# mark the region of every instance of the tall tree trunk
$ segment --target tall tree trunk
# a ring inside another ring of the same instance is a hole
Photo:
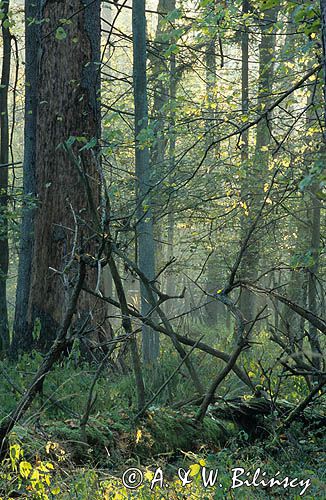
[[[244,116],[248,116],[249,108],[249,34],[248,29],[246,25],[246,17],[249,11],[249,0],[243,0],[242,9],[243,17],[243,21],[241,47],[242,60],[241,77],[241,87],[242,85],[241,93],[242,113]],[[242,133],[241,160],[242,164],[246,165],[248,158],[249,134],[249,129],[248,129]]]
[[[9,345],[9,335],[6,286],[9,266],[8,220],[8,171],[9,149],[9,128],[8,105],[8,95],[10,76],[11,52],[11,36],[9,28],[6,24],[8,22],[9,0],[2,2],[2,11],[3,15],[2,22],[2,67],[0,93],[0,137],[1,141],[0,150],[0,354],[7,352]]]
[[[324,83],[323,87],[324,97],[324,132],[323,130],[324,141],[326,144],[326,0],[320,0],[321,16],[321,27],[322,25],[321,35],[323,50],[323,73]]]
[[[317,275],[319,267],[320,236],[321,230],[321,202],[316,195],[317,189],[311,189],[311,212],[309,217],[311,226],[311,254],[313,261],[313,265],[309,268],[308,291],[308,306],[310,311],[316,315],[319,313],[318,306],[318,282]],[[321,366],[321,348],[318,336],[317,328],[311,324],[309,324],[309,337],[312,353],[314,366],[319,370]]]
[[[205,53],[206,73],[206,90],[208,105],[207,119],[205,123],[206,133],[206,138],[207,148],[214,140],[215,133],[214,122],[216,118],[216,112],[215,108],[216,104],[216,95],[215,93],[217,80],[216,75],[216,38],[214,37],[207,42]],[[207,272],[206,291],[211,294],[215,292],[217,280],[216,274],[218,269],[215,251],[209,259],[207,267]],[[218,316],[219,302],[215,300],[210,300],[205,307],[206,313],[206,320],[208,325],[213,326],[216,324]],[[208,173],[209,182],[214,182],[211,173]],[[216,153],[216,147],[214,147],[213,152],[214,156]]]
[[[206,114],[207,118],[205,123],[206,135],[206,144],[208,148],[215,139],[216,135],[217,101],[216,91],[217,81],[217,65],[216,61],[217,55],[216,47],[217,37],[215,32],[207,42],[205,50],[206,82],[207,110]],[[214,250],[208,261],[207,268],[206,291],[211,294],[216,292],[216,284],[218,281],[218,267],[219,257]],[[223,305],[215,300],[209,300],[205,307],[206,317],[206,321],[209,326],[213,326],[217,324],[218,317],[223,311]],[[207,179],[208,185],[215,182],[214,175],[212,172],[207,172]],[[218,144],[212,148],[212,155],[215,157],[210,161],[214,162],[219,151],[219,146]],[[210,7],[214,12],[217,5],[215,1]]]
[[[175,119],[175,114],[174,105],[177,94],[176,61],[175,55],[172,54],[170,61],[170,98],[172,106],[171,107],[169,130],[169,166],[171,174],[170,177],[170,185],[173,181],[173,175],[175,164],[176,142]],[[174,243],[175,229],[174,198],[171,194],[168,210],[168,230],[167,262],[170,262],[174,257]],[[170,266],[167,273],[166,282],[166,294],[173,297],[176,293],[175,278],[173,275],[173,267]],[[169,315],[173,309],[173,305],[171,301],[168,301],[166,305],[166,314]]]
[[[174,68],[174,73],[172,77],[171,72],[171,65],[169,59],[164,57],[164,53],[172,42],[172,39],[168,40],[165,37],[171,29],[171,26],[162,24],[163,15],[175,10],[176,0],[159,0],[157,8],[158,18],[154,44],[155,49],[149,56],[151,64],[151,76],[153,88],[153,103],[151,111],[152,120],[151,124],[154,134],[154,140],[150,152],[150,166],[154,182],[160,182],[167,172],[167,168],[171,169],[170,163],[167,152],[169,141],[171,146],[170,132],[167,131],[168,119],[168,103],[171,98],[168,89],[171,84],[171,78],[175,79],[176,68]],[[156,220],[154,226],[155,254],[156,266],[157,270],[162,267],[166,254],[163,241],[165,240],[165,220]],[[154,220],[156,214],[161,212],[162,208],[165,204],[165,200],[159,192],[155,192],[153,200]],[[171,230],[169,233],[170,221],[168,221],[168,239],[171,234]],[[170,244],[168,240],[168,253]],[[175,59],[174,55],[170,56]]]
[[[271,138],[270,125],[266,121],[271,117],[267,117],[257,125],[255,153],[253,163],[250,169],[246,169],[247,174],[242,191],[247,213],[242,219],[242,238],[246,236],[248,229],[255,218],[263,200],[264,192],[264,186],[268,169],[269,155],[268,150]],[[265,19],[261,25],[261,41],[259,51],[258,109],[259,114],[267,107],[272,93],[274,74],[274,66],[272,55],[274,53],[276,40],[275,33],[270,31],[277,21],[278,8],[265,11]],[[254,281],[258,274],[258,267],[260,255],[260,248],[259,241],[250,241],[244,253],[241,265],[241,278],[250,281]],[[248,113],[248,44],[247,35],[244,33],[243,48],[243,63],[242,104],[243,110]],[[248,321],[253,320],[255,313],[255,299],[253,294],[244,289],[241,294],[240,303],[241,310]],[[242,157],[243,161],[248,161],[247,153],[248,149],[248,134],[241,139],[244,141]],[[244,12],[249,8],[247,4],[243,6]]]
[[[242,5],[243,21],[241,47],[242,54],[241,91],[242,112],[244,117],[248,117],[249,109],[249,33],[246,24],[246,16],[249,11],[249,0],[243,0]],[[247,290],[242,290],[240,297],[240,307],[246,317],[251,317],[254,306],[254,295]],[[247,130],[242,134],[241,157],[242,168],[249,169],[248,161],[249,159],[249,130]],[[250,263],[246,262],[248,255],[245,255],[241,265],[241,271],[244,277],[248,278],[247,274]],[[242,232],[246,231],[248,226],[244,216],[242,216],[241,226]],[[248,187],[246,184],[244,191],[244,197]]]
[[[47,348],[53,340],[65,309],[69,285],[69,277],[61,273],[71,258],[76,217],[91,224],[94,216],[83,182],[74,163],[60,146],[71,137],[83,137],[85,142],[100,136],[100,120],[98,94],[100,80],[97,63],[100,59],[100,1],[84,0],[72,0],[68,3],[57,0],[38,1],[36,2],[40,20],[47,19],[46,23],[41,24],[37,49],[38,69],[32,64],[29,69],[31,80],[28,85],[37,86],[30,90],[31,112],[35,114],[35,102],[37,106],[36,115],[30,124],[31,129],[26,128],[27,158],[35,159],[35,188],[38,206],[35,213],[34,226],[34,244],[31,267],[31,276],[29,285],[27,327],[26,331],[29,335],[37,318],[41,324],[39,343],[40,348]],[[81,154],[82,165],[86,172],[95,208],[99,206],[99,178],[96,161],[91,153],[86,150]],[[95,303],[82,293],[80,304],[80,315],[89,313]],[[85,239],[91,235],[86,223],[80,222],[77,235]],[[89,272],[88,283],[95,282],[96,276]],[[17,325],[22,320],[17,317]],[[30,259],[30,247],[27,252]],[[28,286],[23,282],[20,286]]]
[[[152,65],[152,74],[154,89],[154,94],[152,114],[154,120],[153,124],[154,134],[154,143],[151,149],[150,155],[151,168],[156,179],[160,179],[165,165],[165,156],[167,144],[167,138],[164,129],[166,121],[166,109],[164,109],[169,100],[169,93],[167,89],[169,74],[169,60],[164,58],[163,53],[169,46],[169,41],[166,41],[163,37],[167,30],[167,28],[161,25],[162,16],[158,14],[158,23],[155,38],[155,47],[157,55],[151,54],[150,58]],[[176,0],[159,0],[157,10],[158,12],[167,14],[175,9]],[[172,28],[168,25],[168,31]]]
[[[146,42],[146,29],[145,0],[134,0],[132,7],[133,49],[134,104],[135,108],[135,155],[136,185],[137,223],[138,264],[140,269],[150,281],[155,278],[155,253],[153,233],[153,217],[152,213],[151,188],[150,156],[148,147],[141,143],[141,132],[148,129],[147,73],[146,68],[147,57]],[[159,354],[159,335],[146,325],[143,325],[142,333],[143,343],[143,359],[145,363],[155,363]],[[146,288],[141,282],[141,307],[142,315],[147,316],[151,314],[151,307]]]
[[[30,18],[39,21],[39,7],[36,2],[25,1],[25,118],[24,141],[23,187],[24,193],[22,221],[20,239],[20,247],[15,311],[14,328],[11,350],[12,357],[16,357],[19,351],[27,351],[32,344],[32,333],[28,325],[28,306],[30,289],[34,230],[34,210],[33,205],[36,192],[35,181],[35,169],[37,118],[38,86],[39,70],[40,26],[38,22],[31,23]]]
[[[310,229],[310,233],[308,237],[308,246],[310,242],[310,248],[311,264],[308,269],[308,281],[307,285],[308,293],[308,309],[317,316],[319,314],[318,287],[319,256],[320,252],[321,222],[321,202],[317,195],[319,188],[319,184],[318,180],[314,180],[309,190],[310,197],[308,209],[308,214],[307,221]],[[320,371],[321,365],[322,353],[317,328],[313,325],[309,323],[309,338],[312,354],[312,362],[316,369]],[[307,130],[314,126],[316,120],[314,104],[315,99],[322,101],[322,96],[320,92],[315,93],[315,89],[309,89],[308,97],[306,119]],[[320,144],[317,160],[317,164],[325,161],[325,143],[319,133],[315,135],[315,144]],[[311,139],[307,137],[307,146],[309,147]],[[307,167],[310,168],[310,161]]]

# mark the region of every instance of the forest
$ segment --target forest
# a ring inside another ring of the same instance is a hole
[[[326,499],[325,429],[326,237],[326,0],[0,0],[0,500],[26,499],[59,500],[182,499]]]

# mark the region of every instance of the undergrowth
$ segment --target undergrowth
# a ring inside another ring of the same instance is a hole
[[[283,476],[311,479],[311,484],[303,496],[308,499],[326,499],[325,485],[324,440],[323,435],[308,430],[298,424],[293,425],[290,432],[282,435],[272,434],[263,440],[251,441],[248,435],[233,423],[206,417],[201,425],[195,423],[196,408],[184,403],[197,396],[184,366],[154,401],[142,420],[135,420],[137,409],[134,378],[132,372],[122,375],[106,369],[96,383],[94,403],[85,429],[81,428],[81,420],[86,410],[85,403],[97,366],[70,357],[64,361],[47,376],[43,388],[21,425],[17,425],[10,437],[10,455],[0,466],[0,500],[8,500],[12,498],[82,500],[138,498],[143,499],[232,499],[301,498],[299,488],[290,491],[275,487],[272,491],[262,487],[231,490],[232,468],[241,467],[251,474],[259,467],[270,478],[278,472]],[[37,370],[43,356],[35,352],[30,355],[24,355],[15,366],[0,366],[3,382],[0,388],[0,420],[12,410]],[[159,369],[149,368],[143,372],[148,398],[152,397],[181,361],[167,343]],[[206,388],[224,363],[197,351],[191,358],[200,373],[201,380]],[[249,390],[231,373],[219,388],[219,396],[243,396]],[[307,393],[304,383],[290,381],[283,384],[280,395],[293,403],[301,400]],[[266,375],[261,372],[258,359],[249,355],[244,358],[244,367],[256,384],[264,384]],[[122,482],[123,472],[135,467],[141,471],[144,483],[135,490],[126,489]],[[202,472],[204,467],[217,472],[217,482],[214,487],[203,488]],[[190,484],[183,487],[177,472],[181,469],[189,472]],[[279,376],[276,369],[269,373],[269,386],[272,390]],[[164,481],[151,486],[157,468],[162,470]],[[214,345],[215,330],[204,331],[210,344]],[[224,337],[225,351],[232,342],[231,335]]]

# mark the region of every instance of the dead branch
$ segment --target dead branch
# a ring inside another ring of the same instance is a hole
[[[143,322],[155,330],[165,335],[170,336],[169,332],[162,325],[158,324],[151,319],[143,317],[138,311],[128,306],[128,313],[135,318],[136,318]],[[230,361],[230,355],[222,351],[216,349],[200,341],[197,345],[197,349],[207,353],[227,363]],[[241,381],[250,388],[252,389],[253,385],[250,379],[244,371],[235,364],[232,369]],[[98,295],[92,290],[84,286],[83,290],[108,303],[119,309],[120,307],[119,303],[113,299],[108,297],[102,297]],[[196,341],[188,337],[186,337],[175,332],[176,339],[181,343],[193,347],[196,343]]]
[[[14,410],[2,422],[0,426],[0,461],[6,452],[6,439],[9,433],[29,408],[43,384],[45,378],[52,369],[53,365],[59,360],[61,355],[67,347],[69,340],[67,334],[76,310],[78,300],[82,289],[86,274],[86,266],[81,258],[79,265],[79,271],[77,280],[68,303],[67,309],[65,313],[62,325],[52,346],[38,370],[30,385]]]
[[[196,348],[199,342],[205,336],[202,336],[191,349],[181,361],[177,367],[168,378],[162,385],[154,395],[151,399],[144,407],[135,417],[135,421],[142,417],[151,404],[153,403],[158,396],[170,382],[173,378],[179,371],[188,358]]]
[[[246,282],[242,281],[237,284],[247,289],[257,293],[269,295],[275,298],[280,302],[286,305],[300,316],[305,319],[323,333],[326,333],[326,323],[324,320],[305,308],[287,298],[271,289],[266,289],[256,285]]]
[[[295,420],[297,416],[303,412],[304,410],[314,398],[317,395],[321,392],[326,382],[326,377],[322,377],[324,378],[315,387],[304,400],[295,407],[288,416],[283,423],[280,429],[281,430],[282,430],[288,427]]]

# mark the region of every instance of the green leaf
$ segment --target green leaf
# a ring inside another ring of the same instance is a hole
[[[89,142],[82,147],[80,151],[87,150],[89,150],[95,147],[97,143],[97,140],[94,136]]]
[[[312,184],[313,180],[313,176],[310,174],[309,174],[300,182],[299,187],[300,190],[303,191]]]
[[[182,17],[182,13],[180,9],[174,9],[173,11],[169,12],[165,18],[165,20],[170,21],[168,22],[174,21]]]
[[[67,34],[63,27],[58,27],[55,34],[56,39],[61,41],[62,40],[66,39],[67,35]]]
[[[76,141],[76,137],[74,136],[70,136],[66,142],[65,141],[66,146],[71,147]]]

